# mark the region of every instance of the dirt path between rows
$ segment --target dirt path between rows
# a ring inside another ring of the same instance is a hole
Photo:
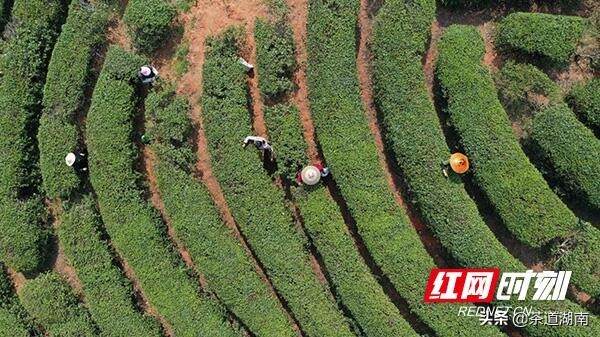
[[[435,80],[435,64],[437,60],[438,56],[438,50],[437,46],[443,32],[442,28],[437,20],[433,20],[430,31],[430,40],[428,48],[423,61],[423,68],[425,76],[426,84],[430,98],[433,102],[435,98],[434,86]]]
[[[368,119],[370,128],[377,147],[380,163],[384,170],[385,177],[397,203],[403,208],[409,217],[411,223],[418,233],[421,240],[425,247],[436,263],[440,267],[449,265],[445,258],[445,254],[439,241],[433,235],[426,226],[419,218],[415,210],[410,207],[410,203],[405,202],[405,192],[401,183],[402,180],[398,173],[393,169],[393,164],[386,151],[377,116],[377,112],[374,104],[372,79],[370,66],[372,59],[369,49],[369,43],[372,32],[372,19],[369,14],[370,10],[367,0],[361,0],[361,6],[359,16],[359,26],[360,30],[359,45],[357,60],[358,75],[361,94],[363,102]]]

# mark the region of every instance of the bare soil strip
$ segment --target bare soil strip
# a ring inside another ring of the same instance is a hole
[[[404,208],[410,219],[413,226],[417,231],[423,244],[438,266],[449,266],[450,264],[440,243],[433,235],[426,226],[419,218],[415,211],[405,200],[406,191],[404,191],[398,171],[394,169],[392,161],[386,151],[378,121],[376,108],[374,106],[370,65],[371,63],[371,57],[368,44],[372,33],[372,20],[369,16],[369,5],[367,0],[361,0],[361,6],[359,16],[359,26],[360,30],[359,47],[357,61],[358,73],[362,99],[369,122],[369,126],[376,144],[381,165],[384,169],[386,179],[397,203]]]

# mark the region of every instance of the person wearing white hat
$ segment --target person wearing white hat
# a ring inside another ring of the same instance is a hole
[[[158,75],[158,71],[152,66],[149,65],[145,65],[141,67],[138,75],[143,84],[149,84],[153,83]]]
[[[311,186],[315,185],[319,183],[322,177],[321,172],[317,167],[311,165],[304,167],[300,174],[301,180],[304,184]]]
[[[77,170],[82,171],[87,171],[87,164],[85,158],[85,154],[83,153],[76,154],[72,152],[69,152],[65,157],[65,162],[68,167],[72,167]]]

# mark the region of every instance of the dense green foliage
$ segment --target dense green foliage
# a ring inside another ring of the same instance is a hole
[[[103,336],[118,337],[122,336],[143,337],[159,337],[160,333],[157,324],[150,318],[144,317],[136,311],[131,298],[132,288],[128,281],[114,264],[107,242],[102,239],[99,229],[101,221],[95,207],[94,201],[89,197],[84,197],[81,201],[69,206],[62,218],[62,222],[58,230],[58,235],[62,247],[70,263],[74,268],[83,287],[84,299],[92,317],[102,332]]]
[[[596,135],[600,136],[600,78],[596,78],[584,84],[580,84],[575,86],[568,97],[569,102],[581,120],[596,133]]]
[[[43,206],[37,193],[39,177],[35,162],[37,161],[35,134],[36,125],[39,117],[42,89],[46,72],[46,65],[56,38],[63,10],[61,1],[17,0],[13,8],[13,20],[18,23],[14,36],[3,45],[3,54],[0,63],[2,78],[0,85],[0,152],[2,156],[0,163],[0,248],[1,259],[9,266],[19,271],[28,272],[36,270],[43,262],[47,233],[42,227],[43,215]]]
[[[190,141],[192,127],[187,115],[190,107],[184,98],[173,98],[169,92],[159,94],[151,94],[146,101],[147,129],[154,141],[152,148],[157,155],[155,167],[158,186],[166,212],[177,235],[208,282],[210,288],[227,307],[257,336],[290,337],[296,335],[275,295],[261,279],[251,259],[244,250],[241,244],[222,221],[207,189],[191,175],[190,168],[196,161]]]
[[[150,303],[172,328],[175,334],[186,337],[196,337],[200,333],[206,336],[238,336],[228,323],[221,309],[213,300],[198,294],[198,287],[188,276],[182,263],[176,259],[165,239],[165,234],[156,213],[142,196],[142,190],[137,184],[139,176],[133,168],[138,154],[132,140],[136,99],[132,82],[137,77],[137,70],[146,61],[116,47],[111,47],[108,52],[104,66],[94,92],[87,122],[87,138],[90,161],[91,181],[97,195],[100,211],[106,228],[116,249],[132,268],[142,287]]]
[[[258,19],[255,25],[255,39],[264,42],[257,44],[257,60],[264,66],[258,70],[260,78],[259,87],[261,92],[265,98],[271,98],[275,99],[292,89],[294,85],[290,79],[295,69],[295,47],[293,43],[289,43],[289,38],[292,34],[291,29],[285,21],[281,20],[274,24],[271,24],[263,19]]]
[[[34,318],[36,322],[42,326],[49,337],[84,337],[99,336],[98,331],[91,319],[86,309],[78,302],[76,297],[69,285],[57,274],[52,272],[41,275],[29,281],[24,285],[19,294],[23,305]]]
[[[4,265],[0,264],[0,337],[25,337],[38,336],[32,331],[30,331],[28,319],[24,310],[19,303],[13,292],[13,288],[6,271]]]
[[[44,108],[38,132],[38,138],[40,154],[40,167],[43,180],[43,189],[50,198],[67,197],[79,186],[80,180],[73,168],[64,165],[64,157],[69,152],[75,151],[78,146],[77,116],[86,100],[84,96],[90,86],[90,79],[95,53],[104,39],[104,33],[108,20],[108,10],[103,6],[96,7],[89,4],[82,6],[79,1],[73,1],[70,7],[69,14],[56,44],[49,63],[44,92],[43,104]]]
[[[556,104],[562,101],[562,96],[559,87],[542,71],[538,68],[530,64],[522,64],[512,61],[508,61],[502,68],[496,78],[496,83],[501,101],[507,112],[513,118],[528,117],[536,111],[550,104]]]
[[[524,13],[520,12],[507,15],[500,23],[498,29],[497,44],[524,52],[536,56],[542,56],[560,65],[566,64],[573,54],[587,24],[585,19],[579,17],[538,13]]]
[[[598,242],[600,242],[600,232],[593,226],[582,221],[577,228],[577,233],[570,240],[571,247],[566,252],[559,255],[560,257],[555,264],[555,269],[562,270],[572,270],[572,283],[592,296],[597,298],[600,294],[600,286],[599,282],[600,276],[600,259],[597,252],[598,248]],[[593,323],[594,331],[589,331],[591,336],[596,336],[600,333],[600,329],[596,318]]]
[[[480,63],[484,50],[483,41],[476,29],[463,26],[451,26],[443,36],[439,46],[440,54],[436,71],[448,103],[447,114],[460,139],[461,144],[472,162],[475,181],[485,194],[507,227],[522,241],[533,247],[539,247],[558,237],[567,237],[577,222],[576,218],[551,190],[541,175],[533,166],[523,152],[513,134],[506,114],[498,99],[490,74]]]
[[[587,233],[578,229],[579,221],[551,190],[541,175],[529,161],[521,149],[512,132],[508,118],[499,101],[489,71],[480,64],[484,51],[483,41],[475,28],[455,25],[450,27],[443,36],[439,45],[440,53],[436,70],[448,105],[446,109],[451,123],[458,135],[462,146],[472,162],[475,183],[480,187],[508,229],[522,242],[532,247],[539,247],[557,239],[574,238],[596,236],[596,233]],[[583,266],[572,266],[580,271],[573,275],[573,283],[594,296],[598,294],[599,286],[597,277],[590,278],[593,282],[589,282],[589,275],[597,274],[597,267],[592,263],[585,265],[591,269],[583,271]],[[570,253],[573,260],[588,259],[596,262],[600,257],[599,247],[587,244],[585,248]]]
[[[495,327],[480,326],[478,321],[456,316],[456,307],[448,305],[425,306],[422,301],[426,281],[423,277],[435,266],[402,208],[396,203],[379,162],[377,150],[361,103],[356,68],[356,51],[358,2],[350,0],[310,0],[308,26],[308,61],[309,97],[320,144],[338,185],[357,224],[358,231],[376,262],[393,283],[399,293],[408,303],[412,311],[434,330],[438,336],[498,336],[503,335]],[[434,10],[430,2],[426,10],[432,14]]]
[[[169,35],[171,30],[171,26],[176,14],[175,8],[169,1],[159,0],[130,0],[126,8],[123,19],[129,30],[133,44],[139,51],[144,53],[151,52],[159,48]]]
[[[385,294],[358,252],[338,207],[323,185],[313,187],[305,186],[299,188],[291,187],[293,196],[309,235],[323,259],[331,281],[343,305],[347,308],[362,332],[367,336],[416,336],[416,334],[400,314],[398,310]],[[309,162],[307,155],[307,146],[303,138],[298,109],[294,106],[279,104],[265,108],[265,117],[270,139],[276,147],[279,173],[288,184],[293,182],[298,169]],[[291,85],[285,85],[288,91],[277,92],[267,90],[280,83],[292,83],[292,73],[284,71],[295,66],[295,59],[275,65],[270,57],[261,57],[262,53],[258,53],[257,66],[260,76],[259,88],[267,101],[272,101],[282,94],[290,95]],[[294,41],[288,26],[277,29],[284,21],[261,28],[264,32],[256,35],[257,50],[286,50],[293,53]],[[273,46],[272,41],[279,41]],[[264,83],[270,81],[274,83]]]
[[[202,100],[204,123],[212,162],[213,172],[221,186],[228,204],[237,222],[257,256],[263,264],[274,286],[287,302],[304,332],[309,336],[317,337],[340,336],[352,336],[350,330],[338,309],[327,296],[327,288],[319,282],[311,267],[308,253],[305,248],[305,239],[295,230],[291,212],[285,207],[283,192],[274,185],[263,169],[254,147],[243,148],[240,143],[251,132],[249,112],[247,108],[246,85],[246,76],[243,69],[237,62],[236,33],[230,30],[222,36],[209,40],[206,60],[204,66],[204,94]]]
[[[534,118],[531,137],[537,151],[545,160],[556,179],[563,189],[569,193],[570,198],[582,201],[588,205],[593,212],[600,212],[600,142],[589,129],[582,124],[566,104],[559,104],[540,111]]]

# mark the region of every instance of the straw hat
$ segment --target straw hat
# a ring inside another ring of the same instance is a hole
[[[76,162],[76,155],[73,153],[71,152],[66,155],[65,160],[66,165],[70,167]]]
[[[449,161],[450,165],[452,169],[455,173],[462,174],[468,171],[470,166],[468,157],[465,155],[461,153],[453,153],[450,158]]]
[[[307,185],[315,185],[320,181],[321,177],[321,173],[320,173],[319,169],[314,166],[307,166],[302,170],[301,175],[302,181]]]

